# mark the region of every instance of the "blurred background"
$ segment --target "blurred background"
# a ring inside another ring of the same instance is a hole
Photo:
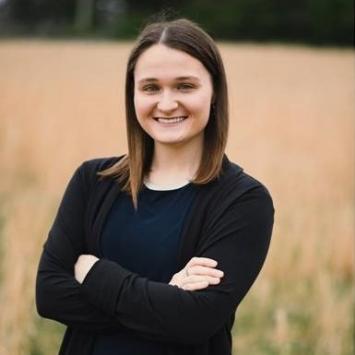
[[[66,185],[74,170],[83,160],[126,153],[124,110],[124,79],[126,62],[135,37],[144,24],[162,14],[172,17],[188,17],[201,25],[216,39],[225,64],[230,94],[231,123],[227,155],[267,186],[273,196],[276,213],[273,237],[268,257],[259,278],[239,308],[233,330],[235,354],[242,355],[309,355],[349,355],[354,353],[354,205],[355,59],[353,47],[354,20],[352,0],[300,0],[295,2],[274,0],[192,0],[188,1],[62,0],[0,0],[0,160],[3,171],[0,176],[0,355],[28,354],[33,355],[57,354],[64,331],[64,325],[38,317],[34,303],[34,285],[39,256]]]
[[[325,45],[350,46],[353,42],[353,0],[299,0],[294,2],[275,0],[221,0],[217,2],[213,0],[152,0],[146,1],[110,0],[63,0],[59,1],[43,0],[0,0],[0,30],[2,36],[8,36],[77,37],[123,39],[134,39],[138,30],[152,15],[162,11],[179,16],[185,16],[195,20],[208,30],[210,34],[217,38],[236,41],[266,41],[299,42],[311,44]]]

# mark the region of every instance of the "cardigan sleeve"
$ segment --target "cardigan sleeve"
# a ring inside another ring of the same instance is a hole
[[[36,279],[36,302],[37,310],[40,316],[58,321],[68,326],[73,326],[87,330],[101,331],[113,326],[118,327],[117,322],[113,322],[112,317],[90,303],[81,296],[80,285],[74,277],[74,266],[78,256],[84,252],[84,223],[87,194],[82,171],[85,163],[76,170],[67,187],[47,239],[44,244],[42,254],[40,258]]]
[[[231,204],[227,210],[216,220],[211,219],[204,230],[202,237],[203,241],[196,256],[208,257],[218,261],[218,268],[225,272],[219,285],[212,285],[205,289],[197,291],[186,291],[175,286],[153,281],[133,273],[114,262],[106,259],[100,259],[88,273],[81,286],[81,292],[87,300],[108,315],[114,317],[119,324],[153,339],[190,344],[202,343],[218,331],[231,316],[254,282],[262,267],[267,253],[272,232],[274,216],[274,209],[271,197],[266,189],[262,185],[248,191]]]

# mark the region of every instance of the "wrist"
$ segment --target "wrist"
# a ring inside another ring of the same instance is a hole
[[[80,255],[75,265],[75,276],[76,280],[80,283],[82,283],[89,272],[92,268],[95,263],[99,260],[96,256],[92,255],[82,254],[84,255]]]

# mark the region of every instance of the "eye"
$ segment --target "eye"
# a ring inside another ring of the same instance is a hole
[[[186,83],[180,83],[182,84],[178,84],[177,87],[178,89],[183,90],[189,90],[194,88],[194,85]]]
[[[150,84],[150,85],[143,86],[142,90],[145,92],[151,93],[152,92],[158,91],[159,89],[160,88],[156,85],[154,85]]]

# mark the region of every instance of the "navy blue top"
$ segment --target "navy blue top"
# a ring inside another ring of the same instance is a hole
[[[196,193],[196,187],[192,184],[188,184],[182,187],[172,190],[153,190],[144,186],[138,196],[138,211],[134,210],[130,196],[122,191],[115,201],[107,217],[100,242],[103,256],[140,275],[154,281],[168,283],[177,271],[177,255],[183,224]],[[93,355],[129,355],[133,354],[160,355],[166,354],[164,344],[144,339],[136,332],[128,330],[112,334],[98,335],[94,346]]]

